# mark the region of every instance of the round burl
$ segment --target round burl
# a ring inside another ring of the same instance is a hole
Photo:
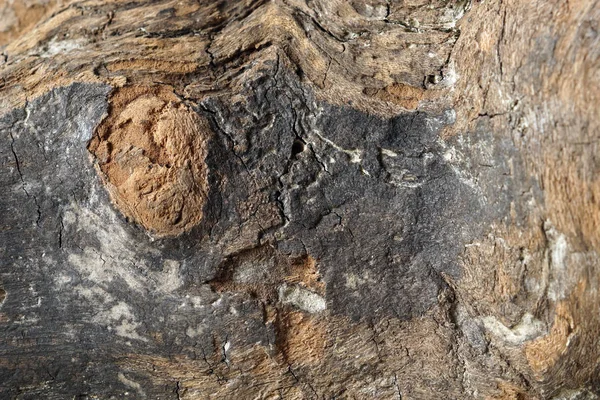
[[[114,203],[125,216],[132,219],[157,236],[173,236],[189,230],[201,221],[207,194],[207,168],[205,160],[210,129],[207,121],[187,106],[166,86],[151,87],[129,86],[115,90],[111,96],[108,116],[102,121],[89,145],[89,149],[96,158],[99,171]]]

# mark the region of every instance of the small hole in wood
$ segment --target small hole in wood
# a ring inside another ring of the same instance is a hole
[[[292,157],[294,157],[300,153],[304,151],[304,144],[303,142],[299,140],[295,140],[292,146]]]

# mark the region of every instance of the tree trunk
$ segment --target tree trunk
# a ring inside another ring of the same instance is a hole
[[[0,0],[0,397],[26,399],[118,398],[181,399],[596,399],[600,393],[600,322],[599,303],[600,193],[598,145],[600,138],[600,2],[593,0],[472,1],[464,0],[219,0]]]

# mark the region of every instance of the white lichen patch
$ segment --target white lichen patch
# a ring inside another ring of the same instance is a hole
[[[120,382],[129,387],[137,391],[140,396],[141,397],[145,399],[146,395],[141,386],[139,383],[127,378],[123,373],[119,372],[118,374],[118,378]]]
[[[531,313],[525,313],[518,324],[511,328],[508,327],[501,322],[494,316],[489,316],[481,318],[481,320],[486,330],[496,338],[510,345],[520,345],[527,341],[535,339],[547,333],[547,329],[543,322],[535,318]]]
[[[98,286],[94,286],[88,287],[80,285],[76,285],[73,290],[83,299],[87,301],[92,304],[100,305],[104,308],[106,308],[105,304],[109,304],[114,303],[114,297],[104,289]]]
[[[70,272],[56,275],[55,283],[61,293],[70,293],[78,297],[93,309],[89,322],[102,326],[116,335],[131,340],[148,341],[141,331],[141,325],[135,315],[136,311],[121,294],[123,289],[116,289],[125,285],[130,292],[145,293],[151,292],[159,296],[172,297],[183,284],[180,261],[169,259],[164,260],[161,268],[151,268],[146,258],[140,255],[152,256],[156,254],[154,249],[136,240],[125,230],[115,212],[96,198],[97,194],[92,192],[90,196],[94,211],[79,204],[73,204],[63,212],[63,223],[65,231],[88,235],[91,244],[70,252],[67,259]]]
[[[65,54],[78,49],[82,48],[86,41],[81,39],[67,40],[58,40],[54,37],[47,45],[45,51],[40,54],[40,57],[45,58],[53,57],[59,54]]]
[[[141,292],[144,290],[144,285],[143,278],[136,276],[133,271],[128,268],[114,268],[114,259],[108,257],[104,258],[103,252],[97,252],[93,247],[86,247],[82,253],[76,254],[77,253],[69,254],[68,259],[69,264],[74,267],[87,279],[93,282],[105,284],[110,283],[117,279],[125,283],[134,290]]]
[[[550,266],[549,277],[549,281],[547,295],[550,300],[557,301],[563,299],[568,294],[568,290],[571,285],[571,275],[568,270],[568,262],[567,258],[569,250],[567,240],[565,235],[557,231],[552,225],[550,221],[546,221],[544,225],[545,233],[549,243],[549,261]]]
[[[468,167],[469,165],[463,154],[453,146],[449,146],[444,140],[440,139],[437,141],[444,151],[443,158],[459,180],[464,184],[473,189],[476,193],[481,195],[481,189],[477,183],[477,179],[464,168],[460,167]],[[460,135],[458,141],[461,146],[463,145],[463,140]],[[483,196],[477,196],[482,200]]]
[[[275,262],[273,258],[268,258],[257,261],[253,259],[251,260],[243,260],[239,263],[234,272],[232,278],[235,283],[244,284],[248,284],[258,282],[262,282],[269,277],[275,266]]]
[[[454,62],[450,62],[443,70],[443,80],[437,86],[443,87],[450,88],[454,89],[455,84],[457,83],[460,77],[456,70],[455,65],[454,67]]]
[[[381,152],[383,156],[384,155],[388,157],[394,158],[398,157],[398,154],[395,152],[389,149],[383,148],[381,148]]]
[[[360,276],[354,273],[349,273],[344,275],[346,281],[345,286],[350,289],[355,290],[361,286],[367,284],[376,284],[376,281],[370,276],[369,271],[365,271],[362,276]]]
[[[160,277],[160,286],[162,290],[169,293],[174,291],[180,287],[183,282],[179,274],[180,270],[180,262],[175,260],[165,260],[163,264],[163,270],[154,274]]]
[[[288,304],[310,313],[317,313],[326,310],[326,302],[324,298],[316,293],[296,285],[291,285],[283,284],[278,289],[279,301],[283,304]]]
[[[349,158],[350,163],[362,163],[362,150],[358,149],[345,149],[335,143],[329,139],[323,136],[317,131],[315,130],[315,134],[323,141],[338,151],[346,154]]]
[[[148,339],[140,335],[136,331],[140,325],[133,314],[129,305],[124,302],[119,302],[107,310],[99,313],[93,318],[93,322],[99,323],[107,326],[109,330],[114,331],[116,335],[135,340],[148,341]]]
[[[598,400],[600,397],[597,395],[591,392],[586,389],[582,389],[574,390],[564,389],[556,396],[551,399],[554,400]]]
[[[203,334],[205,329],[205,327],[201,325],[197,325],[199,326],[193,327],[191,326],[186,329],[186,335],[191,338],[194,338],[199,336]]]
[[[64,213],[63,222],[66,229],[73,227],[93,235],[100,245],[98,249],[91,247],[85,247],[82,252],[70,254],[68,258],[69,264],[87,280],[103,286],[114,281],[125,282],[133,291],[142,292],[149,290],[165,294],[171,293],[183,284],[183,280],[180,274],[180,263],[175,260],[165,260],[162,270],[149,270],[144,259],[138,254],[148,252],[153,254],[156,250],[140,245],[126,232],[114,211],[105,205],[98,204],[96,213],[78,205],[74,205]]]

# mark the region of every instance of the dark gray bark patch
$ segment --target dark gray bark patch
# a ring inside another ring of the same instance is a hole
[[[209,145],[207,159],[210,188],[202,222],[190,232],[175,238],[155,240],[112,207],[85,147],[107,107],[108,86],[77,84],[53,91],[0,118],[1,224],[0,282],[7,295],[2,304],[0,356],[7,361],[0,366],[3,395],[14,396],[22,386],[27,396],[64,397],[88,393],[107,397],[133,390],[129,381],[140,383],[147,393],[170,394],[170,389],[154,387],[148,376],[131,374],[120,380],[118,360],[123,354],[186,355],[193,358],[221,351],[216,343],[228,343],[231,348],[259,343],[274,349],[276,340],[272,324],[265,324],[261,302],[247,293],[215,293],[207,283],[223,275],[223,269],[234,256],[264,245],[274,246],[278,258],[315,257],[326,285],[327,312],[373,321],[391,315],[405,320],[421,315],[436,304],[446,276],[460,279],[458,257],[465,243],[482,234],[490,222],[507,215],[512,194],[522,191],[505,172],[507,154],[519,158],[510,144],[482,131],[475,134],[483,147],[491,149],[492,167],[481,167],[476,154],[457,140],[445,142],[439,138],[440,130],[454,119],[452,110],[441,114],[411,113],[388,120],[373,117],[347,107],[332,106],[316,101],[309,90],[281,68],[273,77],[247,82],[244,102],[232,103],[226,96],[201,102],[196,110],[209,118],[215,133]]]
[[[230,150],[230,160],[237,164],[238,175],[228,177],[230,186],[224,188],[223,195],[236,204],[263,192],[263,200],[279,207],[281,218],[278,222],[264,221],[266,229],[256,234],[256,242],[275,242],[280,251],[295,256],[308,254],[317,259],[327,285],[327,301],[331,312],[348,315],[355,319],[377,319],[385,315],[408,319],[422,314],[438,301],[438,294],[446,285],[444,276],[460,279],[458,258],[466,243],[481,235],[492,221],[507,215],[515,188],[514,177],[506,177],[508,157],[519,160],[513,145],[490,134],[484,128],[473,134],[481,147],[471,150],[461,142],[440,140],[439,134],[443,127],[453,122],[455,111],[449,110],[438,115],[420,112],[410,113],[387,120],[364,114],[349,107],[332,106],[316,101],[310,92],[283,69],[274,67],[273,78],[263,78],[246,83],[245,101],[232,104],[226,98],[206,101],[201,107],[211,115],[223,147]],[[488,160],[471,164],[471,157]],[[486,152],[485,157],[476,154],[482,147]],[[234,215],[231,208],[222,215]]]
[[[77,84],[57,89],[2,117],[0,123],[2,190],[0,197],[1,225],[0,281],[7,295],[1,307],[0,334],[0,356],[4,361],[0,366],[0,398],[72,398],[77,395],[121,398],[125,392],[139,394],[119,377],[121,360],[131,353],[167,357],[171,354],[184,354],[202,359],[204,353],[213,354],[215,342],[228,343],[234,347],[272,340],[272,334],[262,321],[262,311],[256,302],[236,296],[214,294],[207,285],[196,285],[198,277],[202,281],[202,264],[189,255],[190,237],[183,237],[177,241],[153,241],[138,227],[132,226],[112,207],[92,164],[86,145],[107,106],[106,96],[109,90],[106,86]],[[126,380],[139,383],[146,393],[170,398],[170,389],[155,387],[148,377],[125,372]]]

